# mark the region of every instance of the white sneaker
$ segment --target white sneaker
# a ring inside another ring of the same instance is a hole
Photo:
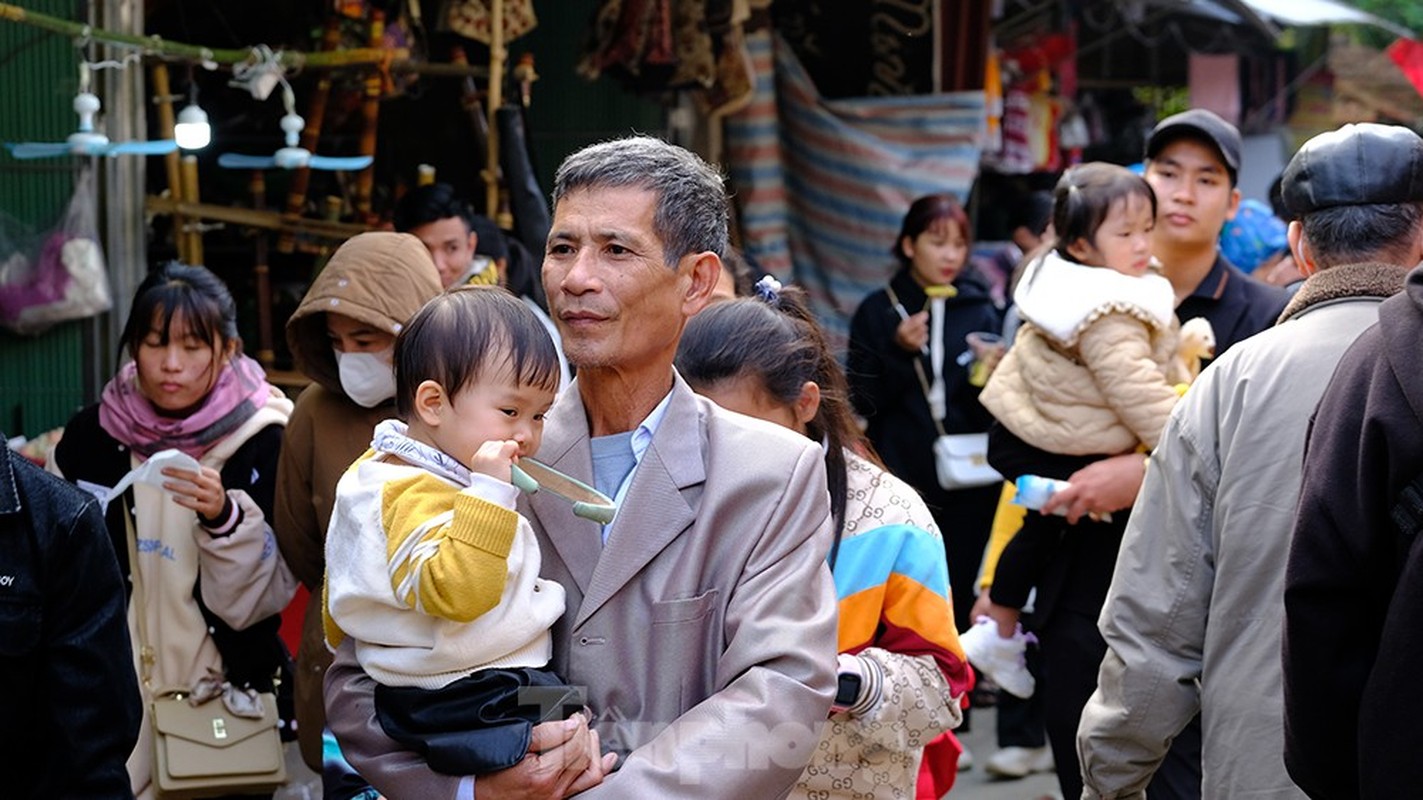
[[[965,772],[973,768],[974,762],[974,757],[970,750],[965,746],[961,745],[962,749],[957,759],[957,772]]]
[[[1056,769],[1050,747],[1046,746],[1035,748],[1012,746],[1001,748],[990,756],[985,763],[985,770],[990,774],[1000,777],[1014,779],[1022,778],[1033,773],[1050,772]]]
[[[973,626],[959,637],[966,656],[972,664],[1007,692],[1023,699],[1031,697],[1035,689],[1035,680],[1026,667],[1025,654],[1029,638],[1018,625],[1013,636],[1005,639],[998,634],[997,623],[987,617],[979,617]]]

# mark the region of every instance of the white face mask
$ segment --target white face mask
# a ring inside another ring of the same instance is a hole
[[[338,369],[340,384],[347,395],[352,401],[365,408],[372,408],[393,397],[396,391],[396,384],[392,365],[393,347],[380,352],[335,353]]]

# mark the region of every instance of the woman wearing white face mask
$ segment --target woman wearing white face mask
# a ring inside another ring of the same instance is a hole
[[[358,235],[341,246],[318,276],[287,324],[287,339],[298,369],[313,381],[300,394],[287,429],[277,479],[275,529],[282,553],[296,576],[319,598],[324,571],[324,540],[332,509],[336,483],[349,465],[369,447],[375,423],[394,416],[395,379],[391,363],[394,337],[416,310],[443,290],[435,266],[421,240],[407,234],[378,232]],[[295,689],[299,739],[304,760],[315,770],[322,770],[321,733],[323,727],[322,682],[330,657],[322,641],[319,602],[309,604],[299,653]]]

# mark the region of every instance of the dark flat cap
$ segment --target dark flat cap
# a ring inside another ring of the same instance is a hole
[[[1423,201],[1423,138],[1406,127],[1371,123],[1345,124],[1336,130],[1317,135],[1306,142],[1292,158],[1283,172],[1281,190],[1284,203],[1290,212],[1297,216],[1338,206],[1399,203]]]
[[[1152,160],[1165,145],[1177,139],[1188,137],[1200,139],[1214,145],[1226,167],[1233,173],[1238,173],[1242,143],[1238,129],[1217,114],[1205,109],[1191,109],[1162,119],[1153,129],[1146,144],[1146,159]]]

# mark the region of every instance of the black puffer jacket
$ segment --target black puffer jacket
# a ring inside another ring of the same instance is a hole
[[[125,589],[99,507],[94,498],[0,447],[0,774],[5,774],[4,796],[14,798],[132,798],[125,763],[138,738],[142,710],[125,617]]]

